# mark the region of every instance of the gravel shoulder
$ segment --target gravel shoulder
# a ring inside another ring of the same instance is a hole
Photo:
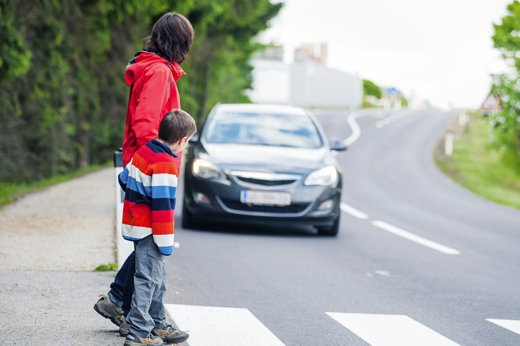
[[[107,168],[70,181],[53,186],[43,191],[28,195],[12,204],[0,209],[0,263],[3,271],[91,271],[100,264],[114,262],[114,176],[113,169]]]

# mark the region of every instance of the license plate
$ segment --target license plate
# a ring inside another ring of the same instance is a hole
[[[246,204],[267,205],[285,206],[290,205],[291,201],[291,196],[289,193],[279,192],[253,191],[254,190],[242,190],[240,198],[241,202]]]

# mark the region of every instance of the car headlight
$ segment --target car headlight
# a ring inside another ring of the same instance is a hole
[[[337,171],[334,166],[328,166],[321,169],[314,171],[305,179],[304,184],[307,185],[320,185],[324,186],[335,185],[338,181],[339,176]]]
[[[227,181],[226,177],[222,170],[221,170],[215,165],[205,160],[201,159],[197,159],[193,161],[192,171],[193,175],[200,178],[207,179],[223,180]]]

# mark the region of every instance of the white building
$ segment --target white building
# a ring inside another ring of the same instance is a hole
[[[350,74],[346,72],[334,69],[308,61],[294,62],[291,66],[290,98],[289,99],[291,104],[305,107],[327,107],[355,109],[360,108],[362,103],[363,89],[362,81],[358,76]]]
[[[254,103],[271,103],[290,104],[291,76],[291,72],[290,65],[285,63],[281,60],[257,59],[252,61],[253,69],[253,88],[249,92],[249,96]]]
[[[296,62],[289,64],[282,61],[280,54],[263,54],[252,61],[253,67],[253,87],[249,94],[252,101],[258,103],[272,103],[287,104],[311,108],[340,108],[357,109],[361,106],[363,91],[362,81],[357,75],[324,66],[323,57],[304,57],[299,49]]]

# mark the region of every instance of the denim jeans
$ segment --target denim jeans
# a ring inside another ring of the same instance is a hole
[[[135,259],[135,251],[133,251],[128,257],[116,275],[114,282],[110,286],[110,290],[108,294],[110,300],[115,304],[121,306],[124,312],[125,317],[126,317],[131,307],[131,303],[134,290]]]
[[[134,285],[135,289],[132,299],[131,309],[126,318],[131,334],[141,337],[148,337],[153,328],[164,328],[168,325],[163,303],[163,298],[166,292],[166,274],[164,257],[160,252],[151,235],[134,243],[135,244],[135,266]]]

